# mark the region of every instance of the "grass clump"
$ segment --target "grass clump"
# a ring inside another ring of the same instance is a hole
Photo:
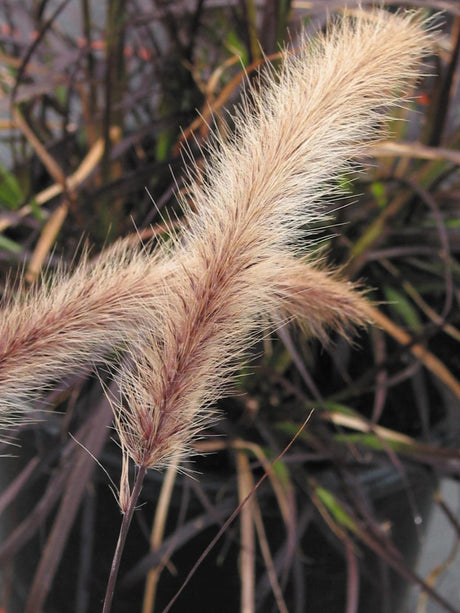
[[[225,121],[218,111],[244,73],[222,82],[219,96],[211,90],[219,80],[219,70],[210,79],[208,89],[200,82],[199,61],[193,65],[191,90],[197,85],[205,97],[204,116],[210,107],[215,113],[215,130],[207,145],[195,148],[191,139],[186,150],[192,160],[188,170],[176,172],[179,204],[171,199],[172,186],[165,187],[158,208],[169,205],[170,214],[180,219],[172,224],[149,225],[154,218],[145,204],[134,210],[122,194],[136,193],[122,150],[137,158],[136,181],[155,168],[155,194],[165,178],[167,156],[177,170],[179,162],[173,157],[193,134],[198,142],[209,131],[204,119],[195,120],[174,143],[170,122],[154,130],[153,143],[144,138],[143,130],[124,136],[125,119],[129,117],[122,86],[131,82],[127,7],[108,16],[102,131],[88,118],[85,127],[90,148],[77,170],[68,176],[27,128],[34,114],[22,107],[15,116],[23,134],[55,181],[50,193],[61,199],[43,227],[37,216],[37,246],[31,256],[25,283],[6,291],[0,328],[0,401],[5,421],[19,413],[31,415],[41,396],[51,406],[96,394],[96,382],[83,374],[97,365],[115,415],[115,428],[122,449],[121,484],[118,493],[124,519],[103,610],[109,612],[122,551],[144,478],[149,483],[149,468],[167,468],[169,495],[179,462],[186,467],[190,450],[214,450],[235,455],[237,479],[233,490],[241,505],[255,484],[247,457],[252,452],[269,477],[287,531],[286,547],[292,563],[300,554],[295,548],[297,521],[294,473],[275,450],[297,432],[292,461],[298,474],[306,472],[301,454],[330,463],[339,473],[355,462],[357,446],[379,453],[399,466],[396,454],[458,462],[454,453],[422,445],[384,421],[394,408],[384,409],[402,373],[392,374],[399,348],[383,343],[383,332],[376,330],[358,353],[347,345],[352,329],[374,321],[452,391],[458,393],[458,383],[446,364],[427,350],[423,317],[431,317],[416,287],[387,258],[406,258],[405,249],[389,246],[376,260],[390,222],[415,205],[413,192],[407,191],[390,202],[391,185],[383,175],[392,169],[378,165],[368,187],[362,184],[364,209],[355,206],[337,210],[340,222],[348,217],[348,225],[339,237],[330,237],[331,208],[364,156],[389,144],[381,142],[386,113],[392,108],[402,115],[408,111],[402,96],[412,92],[420,72],[420,61],[435,37],[426,32],[426,15],[419,13],[345,12],[320,34],[310,39],[302,33],[294,49],[274,54],[280,65],[272,66],[256,51],[253,24],[248,25],[246,62],[249,78],[241,105]],[[406,567],[361,525],[361,510],[310,475],[305,481],[310,504],[344,544],[350,576],[347,607],[356,598],[356,541],[363,543],[403,575]],[[139,234],[117,241],[93,260],[86,255],[73,272],[61,272],[50,250],[59,229],[89,215],[79,186],[91,176],[88,184],[100,198],[94,209],[99,226],[93,236],[98,239],[106,219],[113,217],[115,234],[121,234],[128,213],[133,211]],[[254,521],[267,576],[279,609],[287,609],[254,489],[250,509],[241,518],[242,574],[241,603],[245,610],[254,610],[256,581]],[[75,517],[85,487],[66,490],[27,602],[28,613],[40,610],[50,584],[42,581],[54,575],[71,522],[64,520],[70,506]],[[213,443],[213,439],[195,443],[196,434],[212,427],[215,402],[230,394],[241,363],[256,344],[267,343],[276,330],[283,342],[259,359],[259,371],[270,374],[270,387],[261,377],[246,378],[222,426],[235,432]],[[386,278],[381,293],[392,297],[393,320],[371,304],[350,277],[369,276],[368,285],[379,288],[380,261],[424,312],[420,315]],[[428,196],[443,246],[446,299],[441,316],[431,309],[433,322],[453,335],[457,330],[447,321],[453,302],[453,271],[448,266],[449,236]],[[98,457],[104,443],[93,435],[109,421],[107,401],[101,400],[91,420],[91,429],[80,432],[82,445]],[[79,399],[67,423],[54,415],[43,416],[44,423],[58,423],[62,436],[89,418]],[[94,76],[98,59],[86,3],[85,67]],[[30,214],[38,204],[25,203],[14,218],[16,228],[6,219],[8,240],[24,241],[19,219]],[[416,194],[425,199],[436,164],[421,168]],[[332,252],[332,258],[347,260],[338,275],[316,243],[324,241]],[[97,81],[88,80],[88,98],[82,98],[98,114]],[[198,24],[211,18],[200,5],[188,33],[195,41]],[[307,408],[319,408],[309,431],[298,433]],[[24,538],[18,534],[0,549],[0,556],[20,548]],[[285,324],[296,321],[304,333],[294,343]],[[421,267],[416,245],[404,261],[404,266]],[[173,14],[161,13],[174,39]],[[43,503],[40,523],[47,517],[54,503]],[[152,610],[154,594],[149,588],[144,611]],[[19,80],[12,92],[13,105],[22,94]],[[151,542],[158,548],[161,516]],[[424,583],[424,588],[445,607],[443,599]],[[349,428],[364,435],[335,432],[334,428]],[[259,78],[252,78],[255,65],[264,64]],[[326,345],[323,357],[312,337]],[[42,205],[49,201],[41,191],[36,199]],[[71,444],[66,453],[77,456],[79,449]],[[42,264],[47,262],[43,279],[36,276]],[[193,52],[182,48],[191,67]],[[282,19],[272,29],[278,39]],[[117,73],[111,96],[111,75]],[[132,480],[130,462],[137,466]],[[133,54],[139,63],[140,47]]]

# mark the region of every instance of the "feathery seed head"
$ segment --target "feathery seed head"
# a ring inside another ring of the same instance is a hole
[[[81,367],[99,362],[115,349],[122,346],[135,334],[154,303],[156,278],[164,274],[158,256],[153,256],[146,251],[134,248],[123,240],[104,252],[93,265],[86,256],[72,275],[57,274],[52,281],[18,292],[11,298],[5,298],[0,320],[0,421],[13,411],[24,411],[32,403],[33,399],[53,381],[78,371]]]
[[[132,347],[131,359],[119,375],[124,400],[117,409],[117,423],[124,451],[139,465],[153,466],[167,462],[168,456],[180,456],[208,413],[209,406],[220,396],[230,373],[268,316],[303,316],[311,333],[324,337],[329,326],[341,330],[365,322],[363,299],[352,287],[295,257],[299,249],[295,243],[307,224],[322,218],[320,201],[337,193],[335,179],[380,133],[383,111],[402,102],[396,92],[406,90],[418,74],[418,63],[430,39],[417,12],[394,16],[379,10],[356,17],[347,16],[309,43],[304,38],[298,55],[286,52],[279,76],[269,69],[261,93],[252,92],[251,105],[246,100],[234,116],[235,133],[227,142],[217,136],[206,162],[203,181],[190,183],[189,192],[195,211],[187,210],[187,225],[181,244],[176,244],[170,255],[173,269],[158,294],[152,332]]]

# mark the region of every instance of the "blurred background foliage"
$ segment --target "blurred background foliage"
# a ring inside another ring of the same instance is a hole
[[[190,462],[184,475],[173,468],[165,474],[149,474],[124,560],[114,611],[162,611],[220,525],[268,469],[268,476],[191,581],[173,611],[388,612],[460,611],[460,594],[447,595],[442,580],[456,562],[456,544],[460,534],[458,507],[447,501],[439,487],[440,478],[455,488],[460,474],[459,429],[460,176],[460,134],[459,99],[460,5],[454,1],[423,0],[403,3],[382,2],[387,11],[415,7],[437,16],[436,48],[427,60],[426,77],[415,86],[410,103],[390,121],[391,139],[377,144],[362,169],[340,178],[348,194],[339,202],[323,204],[332,213],[327,227],[313,229],[326,260],[369,288],[377,324],[355,336],[353,346],[337,336],[326,347],[287,327],[257,347],[250,365],[242,369],[233,395],[220,403],[221,419],[196,445],[208,454]],[[87,242],[95,254],[118,237],[129,235],[139,241],[170,232],[181,221],[175,194],[183,189],[184,159],[201,160],[210,128],[230,132],[226,111],[238,102],[246,78],[252,79],[264,62],[277,62],[280,45],[294,44],[300,27],[312,33],[324,27],[327,17],[342,9],[346,2],[287,0],[63,0],[0,0],[0,286],[23,273],[29,284],[40,283],[63,263],[70,268]],[[120,458],[110,425],[110,410],[97,376],[81,374],[56,385],[36,411],[44,411],[41,421],[13,433],[23,445],[2,461],[0,562],[2,566],[1,605],[5,611],[90,613],[99,609],[120,519],[103,466],[117,482]],[[452,538],[424,576],[413,569],[417,553],[427,541],[425,527],[433,506]],[[309,422],[275,468],[269,465],[297,432],[312,408]],[[407,583],[418,587],[410,599],[405,598]]]

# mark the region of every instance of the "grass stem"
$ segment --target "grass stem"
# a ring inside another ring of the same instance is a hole
[[[103,606],[102,613],[110,613],[116,582],[118,575],[121,559],[125,544],[128,532],[147,469],[147,466],[140,466],[138,471],[130,497],[128,501],[127,507],[124,513],[121,525],[117,544],[113,558]]]

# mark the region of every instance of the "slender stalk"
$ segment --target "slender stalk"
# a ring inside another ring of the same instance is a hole
[[[102,613],[110,613],[114,592],[122,555],[124,548],[128,532],[146,472],[147,466],[140,466],[138,471],[130,497],[123,518],[120,529],[118,540],[113,559],[105,596]]]

